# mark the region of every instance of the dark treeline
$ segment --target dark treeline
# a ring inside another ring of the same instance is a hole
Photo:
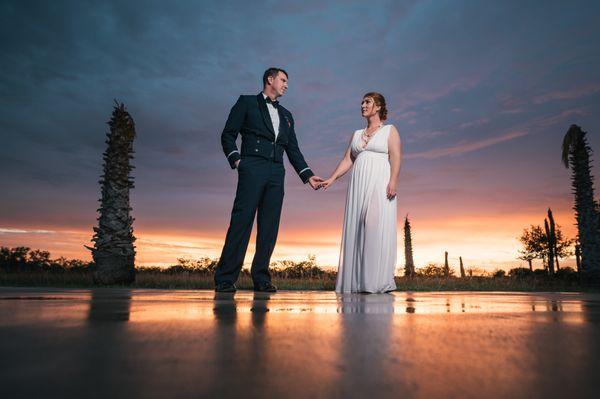
[[[55,272],[93,272],[95,265],[93,261],[88,262],[77,259],[67,259],[63,257],[52,259],[49,251],[33,250],[27,247],[0,247],[0,270],[7,272],[40,272],[44,271]],[[541,269],[532,270],[522,267],[512,268],[507,272],[500,269],[488,274],[473,276],[473,268],[468,268],[466,273],[457,278],[454,269],[445,264],[441,265],[431,263],[423,267],[415,269],[413,277],[428,278],[464,279],[481,278],[507,278],[526,279],[535,278],[539,279],[552,278],[569,281],[577,281],[578,273],[570,267],[562,267],[552,275],[548,275],[547,270]],[[318,266],[314,255],[309,255],[307,260],[297,262],[290,259],[271,263],[271,273],[274,277],[282,279],[336,279],[336,271],[323,269]],[[168,275],[188,275],[213,276],[218,260],[207,257],[194,260],[179,258],[178,264],[165,267],[154,266],[150,267],[138,267],[138,272],[156,273]],[[250,277],[249,269],[243,269],[240,275]]]
[[[412,276],[395,277],[398,291],[578,291],[582,290],[578,273],[568,267],[562,267],[552,276],[542,269],[514,268],[506,272],[502,270],[487,272],[471,266],[464,269],[459,277],[451,265],[431,263],[421,268],[417,268]],[[27,247],[6,248],[0,246],[0,285],[13,286],[98,287],[98,282],[93,279],[95,264],[77,259],[69,260],[63,257],[52,259],[48,251],[32,250]],[[179,258],[177,264],[166,267],[136,267],[136,282],[127,285],[139,288],[190,289],[214,289],[213,276],[218,260],[206,257],[194,260]],[[271,263],[270,272],[273,279],[281,289],[296,290],[334,290],[337,272],[317,267],[315,256],[311,254],[307,260],[299,261],[285,260]],[[252,281],[249,269],[242,269],[238,282],[240,289],[252,289]]]
[[[501,269],[496,270],[490,274],[474,276],[472,267],[465,273],[459,277],[455,276],[455,271],[445,263],[444,265],[430,264],[422,268],[416,269],[416,276],[428,278],[466,279],[479,278],[492,278],[497,279],[501,278],[526,279],[551,280],[561,280],[573,282],[578,281],[578,274],[572,267],[563,267],[552,275],[548,274],[547,270],[541,269],[530,270],[529,268],[520,267],[512,268],[507,272]]]
[[[273,277],[284,279],[335,279],[337,272],[325,270],[317,266],[315,255],[309,255],[307,260],[298,262],[290,260],[285,260],[271,263],[270,268],[270,272]],[[177,265],[166,267],[142,267],[137,270],[159,272],[169,274],[186,273],[190,273],[209,276],[213,275],[219,259],[212,259],[207,257],[196,260],[192,260],[179,258]],[[241,276],[251,277],[250,270],[245,268],[240,272]]]
[[[0,270],[7,272],[88,272],[93,273],[95,268],[95,262],[76,259],[69,260],[63,257],[52,259],[50,252],[41,250],[33,250],[28,247],[23,246],[14,248],[0,247]],[[336,272],[324,270],[317,266],[315,255],[309,255],[308,259],[298,262],[287,260],[271,263],[271,275],[280,278],[335,278]],[[205,257],[195,260],[179,258],[178,264],[165,267],[136,267],[139,272],[159,273],[168,275],[181,274],[192,274],[206,276],[213,276],[218,260]],[[242,269],[241,275],[250,277],[249,269]]]
[[[9,272],[36,271],[54,271],[58,272],[71,271],[87,271],[93,269],[93,262],[87,262],[77,259],[67,259],[62,257],[55,259],[51,258],[50,252],[41,250],[32,250],[28,247],[23,247],[14,248],[0,247],[0,269]]]

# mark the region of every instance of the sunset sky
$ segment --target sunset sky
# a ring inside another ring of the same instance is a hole
[[[264,69],[276,65],[289,71],[289,90],[280,102],[293,113],[300,146],[315,174],[328,177],[345,151],[350,134],[366,125],[360,114],[360,99],[366,91],[380,91],[387,99],[390,123],[396,125],[402,139],[403,159],[398,188],[398,267],[404,264],[402,227],[405,214],[411,219],[416,267],[443,262],[445,250],[455,270],[461,255],[466,266],[490,270],[527,265],[517,259],[521,231],[531,224],[542,224],[549,206],[568,237],[576,235],[569,171],[561,164],[561,142],[570,124],[575,123],[587,131],[591,148],[600,152],[600,1],[515,1],[487,2],[437,1],[312,2],[236,1],[202,2],[179,1],[83,2],[5,1],[0,4],[1,60],[0,67],[0,166],[2,185],[0,200],[0,245],[48,249],[54,257],[92,259],[83,245],[90,243],[97,215],[105,136],[114,100],[123,101],[136,122],[134,189],[131,194],[139,266],[176,264],[177,258],[219,257],[234,198],[237,173],[230,169],[220,146],[220,134],[231,106],[240,94],[258,94]],[[314,253],[320,266],[336,266],[348,175],[326,192],[315,192],[303,185],[287,161],[286,189],[280,234],[272,260],[303,259]],[[250,262],[254,251],[254,233],[245,261]],[[592,173],[600,177],[600,166],[596,160]]]

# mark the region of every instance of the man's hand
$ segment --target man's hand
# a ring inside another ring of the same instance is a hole
[[[314,190],[318,190],[320,187],[320,183],[323,182],[323,179],[317,176],[311,176],[308,181],[310,185]]]
[[[239,164],[241,160],[242,159],[240,159],[236,161],[235,164],[236,169],[237,169]]]

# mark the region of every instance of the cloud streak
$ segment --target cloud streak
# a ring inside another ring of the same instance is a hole
[[[51,234],[55,233],[54,231],[46,230],[28,230],[9,228],[4,228],[0,227],[0,235],[3,234]]]
[[[485,139],[466,143],[457,144],[457,145],[444,148],[438,148],[416,153],[410,153],[405,156],[406,159],[416,159],[420,158],[429,159],[434,159],[447,156],[455,156],[479,150],[501,143],[523,137],[529,133],[526,131],[513,131],[500,136]]]

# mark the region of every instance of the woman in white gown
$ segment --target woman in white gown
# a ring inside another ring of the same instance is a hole
[[[399,134],[393,125],[384,125],[387,115],[387,111],[384,97],[380,93],[371,92],[364,95],[361,105],[362,116],[367,120],[367,127],[354,132],[345,155],[329,178],[320,184],[325,190],[337,179],[352,169],[347,194],[338,271],[335,292],[340,293],[360,292],[377,293],[388,292],[396,289],[394,278],[396,264],[397,216],[396,185],[401,163],[401,146]]]

